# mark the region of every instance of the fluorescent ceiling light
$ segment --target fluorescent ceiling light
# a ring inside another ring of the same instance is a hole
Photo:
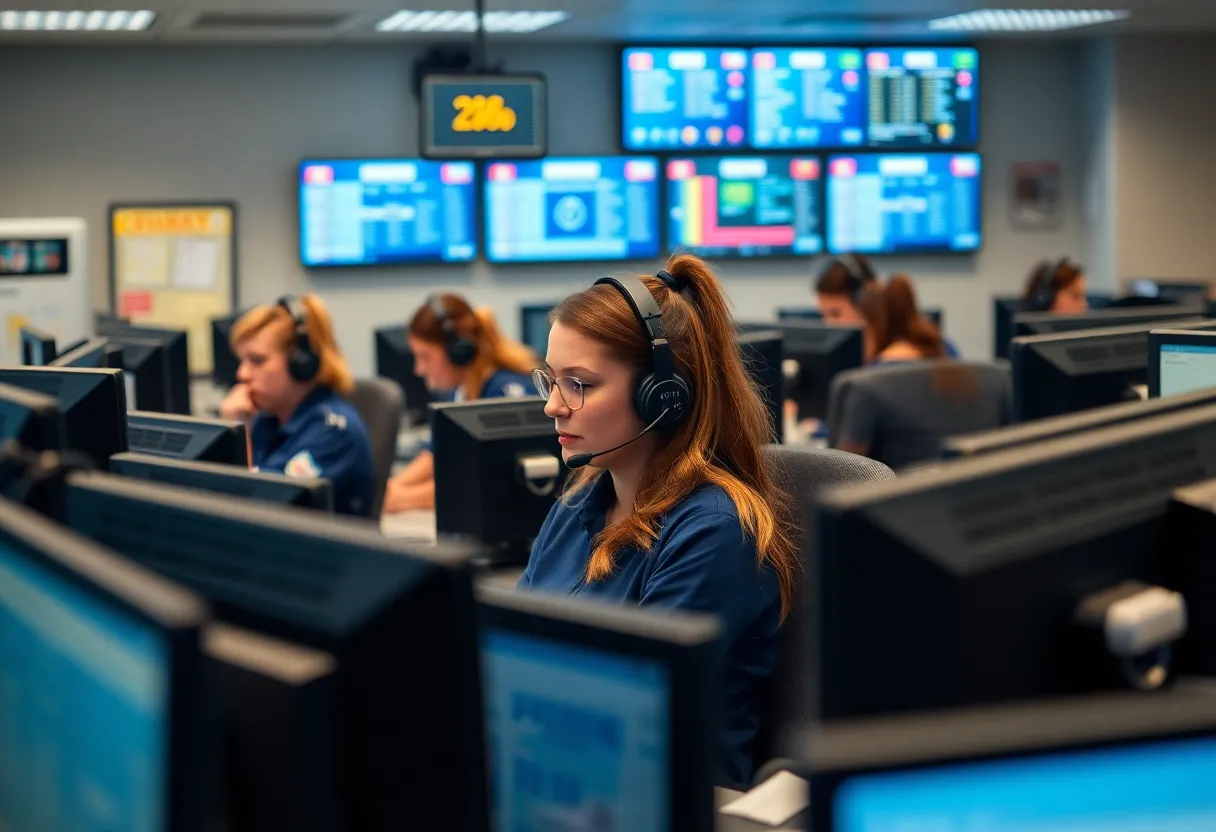
[[[127,11],[123,10],[102,10],[24,11],[6,10],[0,12],[0,31],[94,31],[121,32],[142,31],[148,29],[155,20],[155,12],[148,10]]]
[[[469,33],[477,30],[477,17],[474,11],[399,11],[376,23],[376,30],[383,32],[454,32]],[[562,11],[522,11],[518,12],[487,12],[484,16],[484,28],[487,33],[531,33],[554,25],[568,19],[569,13]]]
[[[981,9],[929,21],[929,28],[937,30],[978,32],[983,31],[998,31],[1002,32],[1019,31],[1035,32],[1063,30],[1108,23],[1129,17],[1130,12],[1123,10],[1095,9],[1086,10],[1024,9]]]

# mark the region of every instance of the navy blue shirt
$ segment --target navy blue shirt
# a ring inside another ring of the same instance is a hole
[[[583,580],[595,535],[604,529],[606,513],[615,496],[610,475],[602,474],[596,483],[572,498],[569,505],[559,501],[551,510],[538,535],[518,587],[594,598],[605,601],[716,614],[721,622],[724,657],[720,684],[724,709],[721,770],[731,783],[746,784],[752,773],[751,745],[759,725],[760,689],[775,667],[780,619],[779,581],[772,567],[758,565],[754,541],[744,537],[735,504],[721,487],[702,485],[661,518],[657,541],[648,553],[629,548],[617,554],[613,575],[589,584]]]
[[[271,415],[263,413],[255,417],[250,429],[254,468],[261,471],[303,477],[321,477],[331,480],[335,512],[366,517],[371,510],[373,470],[370,441],[362,419],[350,403],[328,387],[317,387],[304,399],[283,426]]]
[[[519,397],[536,394],[536,390],[530,375],[504,370],[498,370],[487,379],[483,385],[480,398]],[[433,392],[432,397],[437,401],[449,402],[465,400],[462,387],[454,390]]]

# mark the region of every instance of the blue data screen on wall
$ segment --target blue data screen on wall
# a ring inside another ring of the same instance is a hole
[[[475,165],[471,162],[440,162],[412,159],[390,160],[360,160],[310,161],[300,164],[300,215],[301,255],[304,266],[352,266],[420,262],[465,262],[476,257],[476,194]]]
[[[862,50],[847,48],[762,48],[751,51],[751,144],[757,148],[797,148],[862,146],[866,135],[866,90],[864,83]]]
[[[670,249],[687,251],[708,257],[740,256],[745,257],[819,253],[823,249],[820,197],[821,164],[818,157],[778,154],[750,156],[703,156],[669,160],[667,164],[668,242]]]
[[[663,666],[631,657],[493,628],[483,635],[484,695],[490,770],[492,829],[496,832],[529,832],[533,830],[619,830],[623,832],[665,832],[670,829],[669,785],[671,780],[669,679]]]
[[[924,154],[865,154],[831,157],[828,166],[827,199],[829,250],[835,253],[962,252],[978,250],[981,242],[981,164],[979,154],[928,153]]]
[[[871,48],[865,54],[869,90],[868,113],[868,144],[873,147],[915,147],[938,146],[972,147],[977,144],[979,131],[978,112],[979,65],[977,49],[969,47],[954,48]]]
[[[655,157],[593,157],[585,158],[553,158],[531,161],[496,162],[488,164],[485,186],[487,258],[493,262],[582,261],[654,258],[659,254],[659,163]]]
[[[622,111],[623,145],[627,150],[650,151],[670,149],[737,148],[745,145],[748,114],[748,50],[742,49],[706,48],[657,48],[634,47],[623,50],[623,106]]]
[[[109,606],[85,590],[0,544],[0,830],[159,830],[170,828],[167,794],[169,650],[159,632]]]

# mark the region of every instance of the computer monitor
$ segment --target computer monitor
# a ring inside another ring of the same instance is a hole
[[[118,325],[127,326],[131,324],[130,319],[125,317],[103,312],[94,312],[94,321],[95,327],[100,327],[108,325]]]
[[[65,448],[86,454],[101,466],[114,454],[128,450],[126,419],[127,413],[122,371],[107,368],[97,369],[14,367],[0,367],[0,382],[53,397],[63,418],[63,440]]]
[[[768,409],[772,435],[777,443],[783,441],[784,415],[783,334],[779,329],[742,332],[736,338],[744,365],[758,387]]]
[[[431,434],[435,476],[436,529],[440,536],[447,534],[471,537],[490,548],[495,563],[526,563],[534,539],[555,501],[560,495],[566,472],[552,419],[544,414],[545,401],[536,395],[528,397],[433,405]]]
[[[63,447],[64,440],[63,421],[54,397],[7,384],[0,384],[0,446],[9,441],[15,441],[23,448],[36,452],[58,450]]]
[[[1121,309],[1099,309],[1076,314],[1061,314],[1049,312],[1018,312],[1014,318],[1014,337],[1060,333],[1086,329],[1105,328],[1163,321],[1202,317],[1206,313],[1202,305],[1195,304],[1182,306]]]
[[[237,375],[240,363],[230,344],[231,330],[240,316],[228,316],[220,318],[212,318],[210,322],[211,329],[213,380],[215,385],[227,389],[237,384]]]
[[[121,342],[123,378],[127,388],[127,403],[133,410],[167,413],[169,406],[169,368],[162,342],[142,339],[126,339]]]
[[[1031,698],[1139,685],[1152,688],[1169,681],[1168,638],[1136,641],[1102,640],[1102,628],[1119,622],[1091,612],[1101,594],[1135,580],[1159,588],[1165,579],[1163,532],[1170,496],[1176,488],[1216,476],[1216,405],[1146,419],[924,469],[888,483],[842,488],[817,495],[815,547],[808,579],[814,620],[817,695],[823,720]],[[1180,612],[1165,599],[1152,617],[1169,634]],[[1111,626],[1120,635],[1144,636],[1141,631]]]
[[[406,416],[409,425],[424,425],[428,418],[428,406],[433,399],[423,379],[414,373],[414,356],[409,348],[406,326],[400,325],[378,328],[374,333],[376,375],[396,382],[402,389],[405,400]]]
[[[1008,359],[1009,343],[1014,336],[1015,329],[1014,319],[1017,314],[1027,311],[1029,307],[1029,303],[1021,297],[1003,297],[997,296],[992,298],[993,310],[993,354],[995,358]]]
[[[1216,389],[1208,389],[1161,398],[1151,398],[1108,405],[971,434],[950,437],[943,441],[943,455],[946,459],[984,454],[1080,433],[1095,429],[1152,417],[1186,409],[1216,404]]]
[[[45,366],[59,368],[86,368],[93,369],[108,368],[113,361],[114,352],[108,339],[102,338],[93,338],[72,346],[47,363]],[[120,364],[116,369],[121,369],[121,354],[119,354]]]
[[[553,308],[557,305],[557,301],[549,303],[539,304],[525,304],[520,306],[520,336],[523,343],[533,350],[535,354],[543,360],[546,355],[550,325],[548,317]]]
[[[1149,397],[1168,396],[1216,387],[1216,332],[1167,329],[1150,331],[1148,338],[1147,379]]]
[[[132,452],[181,460],[236,465],[245,468],[249,465],[246,426],[240,422],[218,419],[180,416],[169,414],[132,411],[127,414],[128,445]]]
[[[805,747],[811,759],[809,828],[821,832],[855,832],[861,830],[999,830],[1005,832],[1107,830],[1172,830],[1196,832],[1210,828],[1216,803],[1216,697],[1198,686],[1187,686],[1161,695],[1109,694],[997,707],[958,709],[938,714],[864,720],[848,726],[826,726]]]
[[[333,512],[332,484],[328,479],[300,477],[254,471],[232,465],[171,459],[140,453],[129,452],[110,457],[108,471],[122,476],[268,502],[299,506],[327,512]]]
[[[182,583],[207,598],[220,621],[331,653],[339,666],[340,777],[326,783],[339,793],[346,828],[484,829],[488,814],[476,628],[470,562],[482,549],[471,544],[452,541],[420,546],[387,539],[371,524],[337,519],[290,506],[275,506],[95,472],[70,473],[64,490],[67,525],[143,565]]]
[[[715,694],[718,624],[713,618],[593,604],[486,585],[478,590],[486,724],[495,830],[552,829],[713,831],[719,707]]]
[[[20,332],[22,359],[22,364],[29,366],[45,366],[57,357],[56,340],[52,334],[32,327],[22,326]]]
[[[1014,419],[1019,422],[1074,412],[1137,398],[1141,393],[1134,388],[1147,383],[1148,363],[1148,334],[1157,324],[1147,323],[1127,326],[1015,338],[1011,346],[1011,363],[1014,398]],[[1216,330],[1216,320],[1199,320],[1174,324],[1177,328],[1191,330]]]
[[[4,693],[0,698],[0,771],[0,818],[5,829],[150,829],[203,831],[212,828],[214,805],[208,792],[211,735],[204,721],[207,694],[198,631],[208,618],[207,606],[194,594],[78,536],[21,505],[0,499],[0,664],[3,668]]]
[[[109,338],[119,344],[131,339],[158,341],[162,343],[168,366],[168,407],[166,412],[187,415],[191,414],[190,399],[190,369],[187,334],[185,330],[151,326],[134,326],[98,321],[98,334]]]
[[[786,378],[786,398],[797,401],[799,418],[826,419],[830,384],[836,374],[862,366],[864,362],[864,344],[862,327],[855,325],[834,325],[813,321],[784,320],[777,325],[783,336],[783,368]],[[745,332],[774,328],[772,323],[742,323],[741,327]]]
[[[1202,303],[1206,298],[1211,288],[1212,281],[1181,281],[1145,278],[1133,278],[1128,283],[1129,295],[1157,298],[1176,303]]]

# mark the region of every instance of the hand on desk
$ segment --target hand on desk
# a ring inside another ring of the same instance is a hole
[[[417,483],[400,482],[400,477],[389,481],[386,489],[383,512],[390,514],[413,510],[434,508],[434,480],[429,480]]]

